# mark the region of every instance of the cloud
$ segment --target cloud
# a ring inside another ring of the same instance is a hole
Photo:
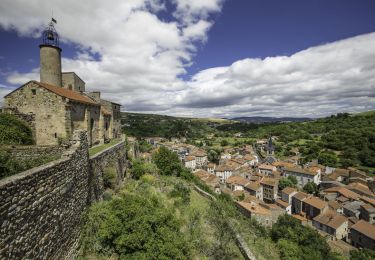
[[[246,58],[224,67],[217,67],[201,71],[188,80],[180,79],[186,72],[186,67],[193,63],[197,44],[207,41],[207,32],[215,23],[209,16],[221,11],[223,0],[172,0],[172,10],[168,10],[163,0],[101,1],[77,1],[73,0],[59,1],[36,1],[5,0],[0,2],[0,26],[7,30],[14,29],[21,35],[29,37],[38,37],[53,7],[55,17],[58,21],[57,28],[63,42],[77,46],[76,58],[62,58],[63,71],[74,71],[85,80],[88,91],[98,90],[103,92],[103,97],[122,104],[124,110],[167,114],[182,116],[207,116],[224,117],[254,115],[293,116],[322,116],[344,111],[359,111],[375,109],[375,52],[373,48],[375,41],[375,32],[307,49],[289,56],[268,57],[264,59]],[[27,73],[12,72],[6,79],[11,84],[22,84],[32,79],[38,79],[38,67]],[[161,12],[170,12],[174,16],[167,21],[162,17]]]
[[[216,108],[216,114],[223,115],[265,115],[288,116],[320,116],[343,111],[357,111],[375,109],[375,52],[373,48],[375,41],[375,32],[307,49],[289,56],[268,57],[264,59],[246,59],[240,60],[227,67],[213,68],[202,71],[195,75],[185,91],[179,93],[179,106],[190,108]]]

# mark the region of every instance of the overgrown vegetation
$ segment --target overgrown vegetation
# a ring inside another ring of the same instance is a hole
[[[345,259],[340,255],[331,251],[325,239],[319,235],[317,231],[309,227],[303,225],[296,219],[288,215],[280,216],[276,224],[274,224],[271,230],[271,238],[276,243],[280,253],[280,257],[283,259],[306,259],[316,260],[320,259],[324,260],[335,259]]]
[[[30,127],[23,122],[19,120],[14,116],[9,114],[4,113],[0,113],[0,144],[7,145],[29,145],[33,143],[32,134]]]
[[[26,160],[18,160],[12,157],[10,153],[6,150],[1,148],[0,153],[0,179],[6,177],[10,176],[29,169],[42,165],[56,159],[55,157],[51,156],[42,156],[38,158]]]

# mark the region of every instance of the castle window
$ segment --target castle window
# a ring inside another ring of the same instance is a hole
[[[36,89],[33,89],[31,90],[33,95],[36,95]]]
[[[57,138],[57,133],[54,133],[54,137]]]

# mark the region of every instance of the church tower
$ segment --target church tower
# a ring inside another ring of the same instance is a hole
[[[48,26],[44,29],[42,36],[42,44],[40,44],[40,82],[50,84],[55,86],[62,87],[62,81],[61,58],[61,49],[59,46],[59,37],[54,27],[53,23],[56,22],[53,18]]]

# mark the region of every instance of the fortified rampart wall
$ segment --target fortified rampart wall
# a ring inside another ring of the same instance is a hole
[[[123,142],[107,149],[89,159],[86,131],[76,131],[71,141],[71,147],[63,153],[61,158],[49,163],[9,177],[0,181],[0,259],[62,259],[67,257],[74,249],[79,236],[82,223],[82,215],[89,204],[94,201],[101,199],[104,190],[103,183],[103,167],[111,160],[117,163],[118,175],[118,184],[122,181],[124,174],[124,167],[126,160],[125,143]]]

